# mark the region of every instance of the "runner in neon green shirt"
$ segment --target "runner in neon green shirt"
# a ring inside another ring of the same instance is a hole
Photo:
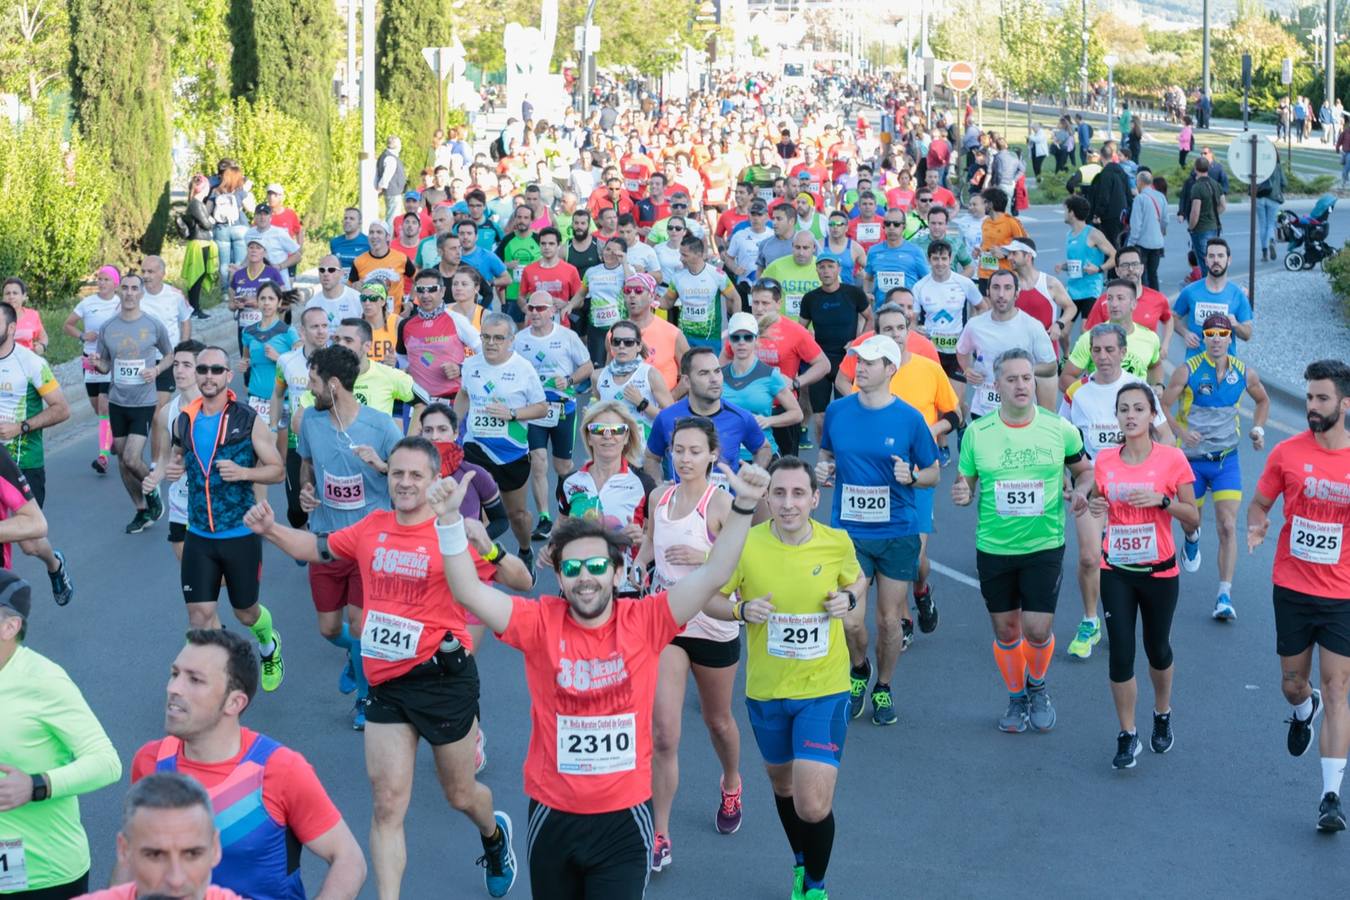
[[[798,231],[792,238],[792,253],[776,260],[766,267],[760,279],[772,279],[779,282],[782,292],[781,314],[799,322],[802,296],[819,287],[821,283],[815,265],[816,242],[810,233]]]
[[[61,667],[21,644],[31,606],[28,584],[8,571],[0,571],[0,728],[0,895],[67,887],[73,896],[87,891],[90,856],[88,840],[80,820],[78,796],[119,781],[122,767],[117,752],[80,692]]]

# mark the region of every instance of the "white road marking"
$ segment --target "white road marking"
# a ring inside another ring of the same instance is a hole
[[[934,571],[960,583],[976,589],[980,587],[979,581],[960,571],[951,568],[930,559],[930,568]]]

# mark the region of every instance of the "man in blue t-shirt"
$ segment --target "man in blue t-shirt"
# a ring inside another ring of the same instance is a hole
[[[356,258],[370,250],[369,238],[361,228],[361,211],[353,206],[344,210],[343,221],[343,233],[330,239],[330,252],[337,257],[344,270],[350,270]]]
[[[826,409],[816,473],[822,485],[834,484],[830,525],[848,531],[864,575],[877,581],[877,678],[871,692],[874,725],[890,725],[898,722],[889,686],[904,643],[908,591],[917,574],[924,514],[916,496],[916,488],[932,488],[941,478],[937,447],[922,413],[890,393],[890,384],[902,361],[902,350],[890,336],[874,335],[848,351],[857,357],[856,393],[831,403]],[[864,617],[860,615],[853,626],[846,624],[851,662],[850,717],[860,716],[871,671],[867,658],[868,638]]]
[[[469,266],[477,271],[482,279],[482,287],[480,292],[484,306],[491,306],[491,300],[495,293],[495,288],[504,288],[511,283],[511,277],[507,271],[504,263],[493,251],[491,247],[484,248],[479,241],[480,232],[476,224],[470,220],[463,220],[455,227],[455,232],[459,239],[461,254],[461,264]]]
[[[722,401],[723,374],[717,352],[708,347],[695,347],[685,352],[680,364],[681,373],[689,386],[689,396],[662,410],[653,422],[647,445],[645,469],[656,480],[675,477],[669,461],[670,445],[676,423],[681,419],[692,416],[706,417],[713,422],[719,437],[721,460],[734,470],[739,468],[740,448],[748,449],[757,465],[768,466],[772,453],[754,416],[745,410]],[[725,477],[714,468],[711,478],[712,482],[725,484]]]
[[[897,287],[911,288],[920,279],[928,275],[930,271],[924,252],[912,243],[904,240],[905,214],[901,209],[887,211],[883,219],[884,240],[869,249],[865,269],[865,290],[872,299],[874,308],[879,308],[890,291]]]
[[[1227,272],[1231,259],[1230,247],[1224,239],[1215,237],[1207,242],[1204,263],[1207,277],[1188,285],[1180,292],[1173,305],[1176,332],[1185,342],[1187,358],[1204,353],[1204,344],[1202,338],[1203,323],[1209,316],[1219,314],[1227,316],[1233,322],[1233,335],[1243,340],[1251,340],[1253,315],[1250,300],[1238,286],[1228,280]],[[1230,347],[1230,354],[1237,356],[1237,347],[1235,341]]]

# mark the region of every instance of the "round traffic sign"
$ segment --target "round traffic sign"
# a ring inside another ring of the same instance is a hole
[[[966,91],[974,85],[976,75],[975,66],[971,62],[960,61],[951,63],[947,70],[946,77],[947,84],[955,91]]]
[[[1247,132],[1236,135],[1229,146],[1228,159],[1229,173],[1243,182],[1248,183],[1252,176],[1253,156],[1255,157],[1256,182],[1260,183],[1271,175],[1277,164],[1277,150],[1275,145],[1268,137],[1252,132]]]

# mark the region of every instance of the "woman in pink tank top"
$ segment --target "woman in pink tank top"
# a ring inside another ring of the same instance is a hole
[[[739,828],[741,819],[740,734],[730,707],[740,655],[739,625],[698,613],[661,653],[659,678],[653,713],[653,815],[656,834],[651,867],[658,871],[671,863],[670,814],[679,779],[679,748],[682,712],[688,673],[693,673],[708,734],[722,767],[721,796],[715,819],[719,833],[730,834]],[[731,495],[710,482],[709,473],[719,457],[718,435],[710,420],[692,416],[676,423],[671,442],[671,460],[680,482],[658,486],[650,496],[647,535],[640,561],[654,561],[653,590],[668,587],[703,563],[731,508]]]

